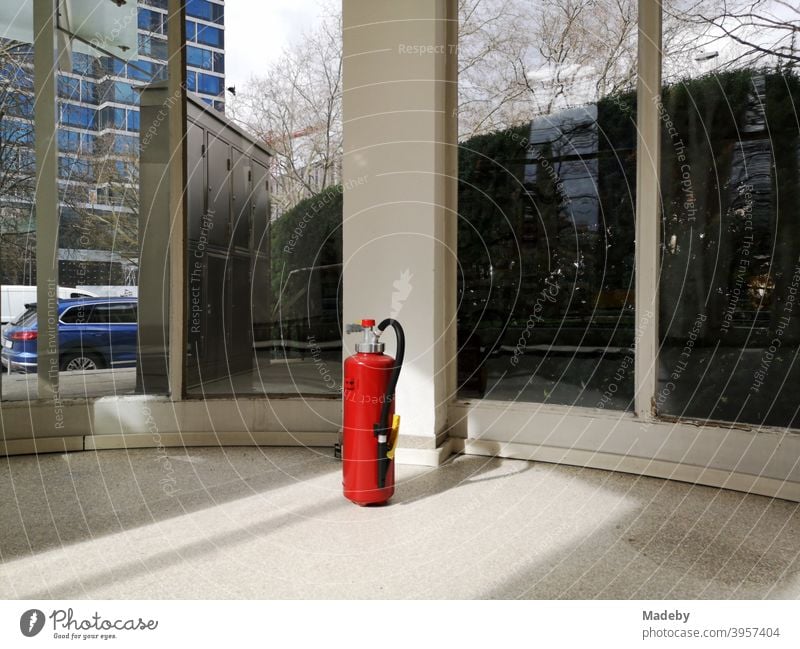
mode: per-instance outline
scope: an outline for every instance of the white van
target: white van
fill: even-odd
[[[1,285],[0,290],[0,322],[4,325],[13,320],[25,311],[25,304],[37,302],[36,286],[20,285]],[[96,294],[85,290],[67,287],[58,287],[58,298],[63,299],[87,297],[96,297]]]

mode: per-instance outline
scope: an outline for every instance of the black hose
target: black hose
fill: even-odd
[[[378,325],[378,330],[382,332],[390,325],[394,329],[397,340],[397,346],[395,362],[389,382],[387,386],[386,396],[382,406],[381,417],[381,422],[387,429],[391,429],[392,422],[389,418],[389,413],[391,405],[395,397],[396,386],[398,381],[404,358],[405,342],[404,332],[400,323],[393,319],[387,318]]]
[[[378,330],[382,332],[390,325],[394,330],[397,340],[397,346],[395,362],[390,376],[381,411],[380,420],[374,427],[375,436],[386,435],[387,443],[378,443],[378,488],[384,488],[390,461],[387,454],[390,449],[388,442],[392,426],[390,418],[390,409],[395,397],[396,388],[404,358],[405,344],[404,332],[400,323],[391,318],[387,318],[378,325]]]

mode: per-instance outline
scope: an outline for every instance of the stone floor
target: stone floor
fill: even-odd
[[[390,507],[360,508],[344,500],[340,493],[340,464],[327,449],[250,448],[112,451],[1,458],[0,472],[0,598],[800,598],[800,516],[795,503],[679,483],[594,470],[474,456],[457,456],[438,469],[400,466],[398,491]]]

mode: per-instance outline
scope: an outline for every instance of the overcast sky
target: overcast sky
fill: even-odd
[[[282,49],[300,34],[314,26],[323,14],[324,9],[322,0],[226,0],[225,5],[226,86],[243,86],[252,74],[258,75],[268,64],[279,56]]]

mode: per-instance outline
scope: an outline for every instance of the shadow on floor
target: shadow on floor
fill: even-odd
[[[534,465],[532,462],[520,462],[514,470],[495,475],[485,475],[497,469],[497,458],[480,456],[464,456],[454,455],[449,458],[436,470],[424,473],[417,477],[405,480],[392,500],[392,504],[412,505],[424,499],[444,494],[449,490],[465,486],[484,485],[496,480],[507,480],[531,470]]]

